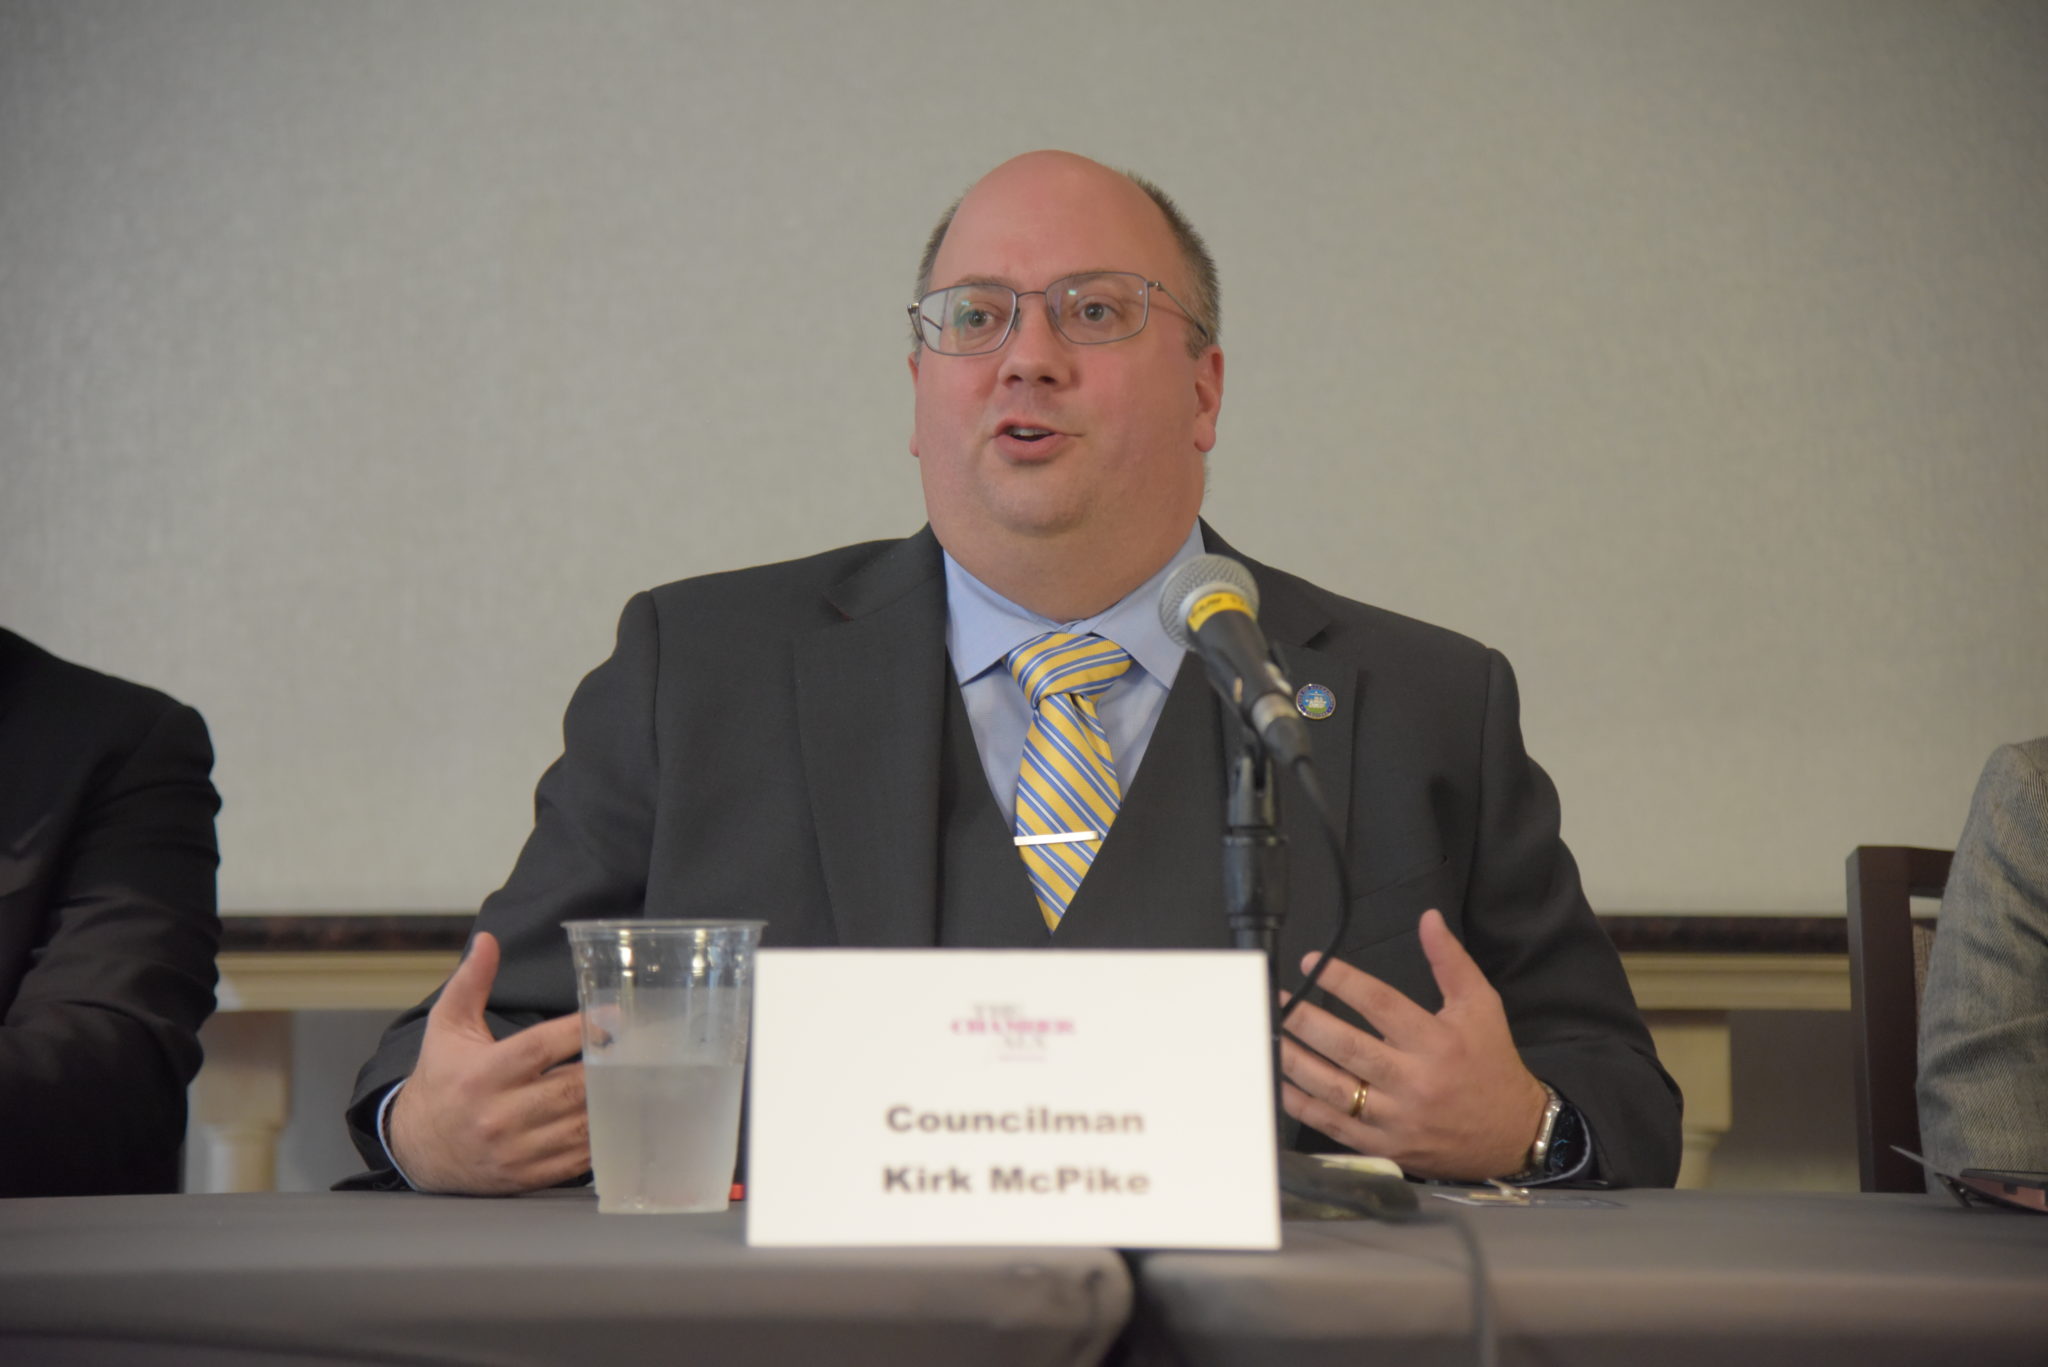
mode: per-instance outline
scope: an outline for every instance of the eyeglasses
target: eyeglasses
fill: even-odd
[[[1148,320],[1152,290],[1171,300],[1188,323],[1206,338],[1210,333],[1162,283],[1132,272],[1093,272],[1064,277],[1041,290],[1020,292],[996,283],[969,283],[931,291],[908,310],[917,337],[926,348],[943,355],[964,356],[984,354],[1001,349],[1015,328],[1022,298],[1035,294],[1043,296],[1051,326],[1065,339],[1079,345],[1098,345],[1125,340],[1142,332]]]

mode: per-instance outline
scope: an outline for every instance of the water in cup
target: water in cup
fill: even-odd
[[[736,1158],[738,1122],[744,1067],[723,1065],[586,1065],[592,1160],[603,1211],[696,1212],[725,1209]]]

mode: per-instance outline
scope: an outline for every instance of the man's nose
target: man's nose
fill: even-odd
[[[1073,345],[1057,332],[1041,299],[1020,300],[1013,333],[1003,351],[1002,380],[1016,379],[1033,384],[1064,384],[1071,376]]]

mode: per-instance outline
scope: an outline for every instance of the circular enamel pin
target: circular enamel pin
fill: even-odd
[[[1295,700],[1297,708],[1301,715],[1312,720],[1324,720],[1334,713],[1336,705],[1334,694],[1325,686],[1312,683],[1304,686],[1298,690]]]

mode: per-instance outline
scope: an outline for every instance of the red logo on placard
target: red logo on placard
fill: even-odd
[[[985,1037],[995,1046],[998,1057],[1013,1060],[1044,1058],[1050,1041],[1058,1037],[1074,1035],[1077,1027],[1072,1019],[1034,1014],[1015,1004],[1003,1003],[976,1003],[972,1015],[952,1019],[950,1027],[953,1034]]]

